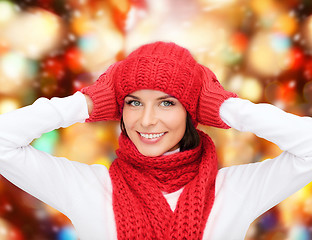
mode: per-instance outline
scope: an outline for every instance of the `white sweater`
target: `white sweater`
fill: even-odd
[[[38,99],[34,104],[0,116],[0,174],[22,189],[65,214],[72,222],[80,239],[89,240],[117,239],[116,227],[112,205],[112,186],[108,171],[104,165],[88,165],[53,156],[35,149],[29,145],[34,138],[40,137],[42,133],[62,127],[67,127],[77,122],[84,122],[88,115],[86,102],[84,96],[78,92],[73,95],[65,98],[54,98],[50,100],[43,98]],[[222,119],[230,126],[240,131],[249,131],[278,145],[284,152],[276,158],[257,163],[229,167],[221,169],[218,173],[216,181],[216,191],[215,201],[205,228],[203,239],[216,240],[240,240],[244,238],[250,224],[260,215],[307,184],[312,180],[312,119],[308,117],[300,117],[287,113],[269,104],[254,104],[248,101],[237,98],[230,98],[223,103],[220,112]],[[182,190],[173,193],[164,195],[173,210],[175,208],[178,198]]]

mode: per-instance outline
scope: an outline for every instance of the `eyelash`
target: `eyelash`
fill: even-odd
[[[170,105],[168,106],[174,106],[176,104],[172,101],[166,100],[167,101],[162,101],[162,103],[169,103]]]
[[[128,100],[130,101],[126,101],[127,106],[128,105],[130,105],[135,106],[131,104],[135,102],[140,102],[136,100]]]
[[[125,104],[130,105],[136,107],[134,106],[139,106],[137,105],[133,105],[134,101],[135,102],[141,103],[139,101],[135,100],[130,100],[125,102],[127,103]],[[166,107],[173,106],[176,104],[172,101],[167,100],[165,101],[160,102],[163,103],[168,103],[171,105],[167,106],[163,106]]]

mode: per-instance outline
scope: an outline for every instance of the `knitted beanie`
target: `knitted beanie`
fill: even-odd
[[[198,99],[201,88],[201,72],[198,64],[187,49],[181,47],[173,43],[156,42],[151,44],[144,45],[133,52],[123,61],[116,67],[115,82],[116,96],[120,112],[122,112],[124,98],[131,93],[141,89],[151,89],[161,91],[173,96],[179,100],[189,113],[194,124],[197,124],[196,115],[196,111]]]
[[[219,108],[225,99],[236,96],[235,94],[225,91],[216,79],[214,74],[206,67],[198,63],[192,56],[188,50],[173,43],[159,42],[154,42],[140,47],[134,51],[125,59],[114,64],[108,71],[104,73],[94,85],[86,88],[82,89],[83,93],[90,95],[94,103],[94,109],[90,117],[87,121],[114,120],[121,118],[124,100],[127,95],[138,90],[145,89],[149,89],[161,91],[173,96],[179,100],[191,116],[192,122],[196,126],[198,122],[208,125],[223,128],[229,128],[221,119],[219,115]],[[206,81],[209,83],[209,90],[202,94],[202,89],[207,87]],[[199,101],[201,96],[206,99],[200,103]],[[114,113],[114,116],[108,116],[107,113]],[[114,96],[109,100],[109,94]],[[199,116],[202,111],[204,115]]]

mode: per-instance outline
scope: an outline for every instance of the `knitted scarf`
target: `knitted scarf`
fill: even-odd
[[[198,130],[201,140],[200,145],[194,149],[163,156],[153,157],[148,157],[140,154],[130,139],[123,134],[120,135],[119,142],[119,148],[117,151],[117,157],[110,168],[110,175],[112,180],[113,190],[113,206],[117,230],[118,239],[201,239],[209,215],[214,201],[215,193],[215,180],[217,172],[217,159],[214,145],[209,136]],[[171,193],[180,189],[184,188],[178,200],[176,208],[173,212],[162,193],[163,192]]]

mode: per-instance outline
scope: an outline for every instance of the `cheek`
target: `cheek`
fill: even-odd
[[[136,117],[137,115],[130,111],[124,110],[123,113],[123,119],[124,125],[126,129],[127,131],[127,129],[131,129],[135,123],[136,121]]]
[[[186,127],[186,112],[182,112],[184,111],[180,112],[177,112],[173,114],[167,114],[166,117],[167,126],[172,130],[178,131],[183,133],[184,134]]]

